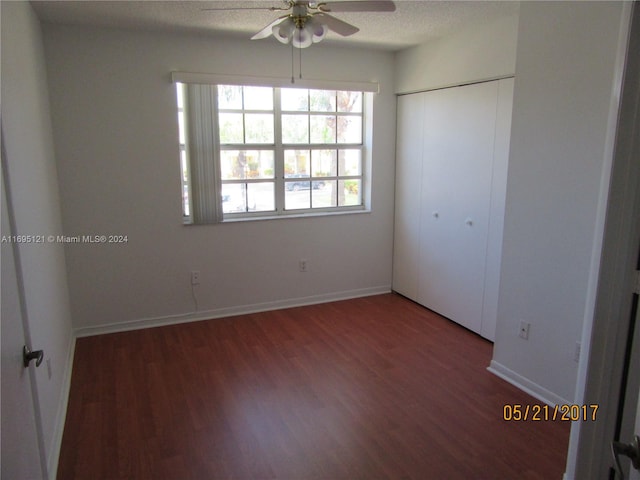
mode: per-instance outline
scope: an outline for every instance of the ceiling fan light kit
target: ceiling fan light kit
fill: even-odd
[[[280,43],[289,44],[296,48],[306,48],[323,40],[330,29],[342,36],[348,36],[358,32],[358,28],[331,15],[326,12],[394,12],[396,7],[392,0],[359,0],[328,2],[319,3],[308,1],[286,0],[284,8],[270,7],[265,9],[271,11],[284,11],[291,10],[290,14],[281,17],[272,22],[251,38],[253,40],[263,39],[273,35]]]
[[[292,43],[295,48],[306,48],[314,43],[318,43],[325,37],[328,30],[327,26],[316,20],[313,16],[297,17],[290,16],[284,19],[278,24],[272,27],[272,34],[277,40],[284,44]]]

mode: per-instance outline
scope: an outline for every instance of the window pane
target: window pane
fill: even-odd
[[[242,109],[242,86],[218,85],[218,109]]]
[[[349,206],[360,205],[362,204],[361,197],[361,180],[338,180],[338,206]]]
[[[309,169],[310,159],[309,150],[285,150],[284,155],[285,169],[284,167],[285,178],[294,178],[309,177],[310,167]]]
[[[189,192],[188,185],[183,185],[183,216],[190,216],[190,211]]]
[[[337,198],[336,191],[337,181],[333,180],[314,180],[312,183],[312,208],[318,208],[335,207]]]
[[[345,112],[358,113],[362,112],[362,92],[339,91],[337,94],[337,102],[338,112]]]
[[[235,184],[222,184],[223,213],[244,213],[250,211],[275,211],[274,182],[259,182],[261,183]]]
[[[254,150],[246,152],[248,169],[247,177],[254,179],[265,179],[274,178],[274,152],[269,150]]]
[[[282,141],[284,144],[307,143],[309,142],[309,117],[306,115],[282,115]]]
[[[245,121],[246,132],[245,137],[245,143],[272,144],[274,143],[274,121],[273,114],[245,114]]]
[[[190,204],[189,177],[188,164],[185,150],[181,148],[180,154],[180,158],[182,186],[182,190],[183,198],[182,196],[183,208],[183,216],[190,216]]]
[[[184,116],[184,112],[179,110],[178,117],[179,141],[179,144],[184,145],[186,142],[186,134]]]
[[[337,152],[334,150],[312,150],[312,168],[311,172],[313,177],[322,177],[337,176]]]
[[[312,115],[310,118],[310,129],[311,133],[309,142],[318,144],[327,143],[336,143],[336,117],[332,116]]]
[[[281,109],[284,111],[308,111],[309,103],[309,91],[305,89],[281,89]]]
[[[310,187],[311,183],[308,181],[294,181],[287,181],[285,184],[285,210],[302,209],[306,209],[310,208]]]
[[[337,126],[338,143],[362,144],[362,119],[358,116],[337,116]]]
[[[310,111],[315,112],[336,112],[336,91],[314,90],[309,90],[310,98]]]
[[[244,110],[273,110],[273,88],[269,87],[244,87]]]
[[[219,120],[220,142],[224,144],[244,143],[243,126],[243,115],[240,113],[219,113]]]
[[[259,150],[222,150],[220,153],[220,162],[221,176],[222,180],[240,180],[250,178],[256,179],[269,178],[274,178],[274,155],[273,151]]]
[[[184,84],[180,83],[176,83],[177,105],[179,110],[185,109],[184,108]]]
[[[275,186],[273,182],[260,182],[258,183],[251,183],[247,184],[248,192],[247,196],[248,200],[249,211],[275,211]]]
[[[231,213],[246,212],[247,210],[246,205],[246,184],[222,184],[221,193],[223,204],[223,213]]]
[[[221,180],[230,180],[245,179],[247,172],[246,157],[243,152],[235,151],[221,151],[220,156]]]
[[[362,174],[361,163],[361,150],[357,149],[345,149],[339,151],[338,159],[339,169],[338,176],[358,176]]]

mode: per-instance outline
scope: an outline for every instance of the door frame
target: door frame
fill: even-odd
[[[622,88],[613,92],[609,134],[611,163],[605,162],[604,168],[610,168],[610,177],[604,169],[602,190],[604,194],[599,204],[599,228],[603,233],[602,244],[596,245],[592,257],[592,274],[589,287],[589,298],[596,303],[587,309],[582,337],[583,355],[579,363],[575,402],[582,404],[599,404],[597,422],[577,422],[572,424],[565,479],[593,479],[608,478],[613,463],[609,445],[615,434],[632,307],[633,289],[640,236],[640,142],[640,58],[631,52],[640,51],[640,9],[635,2],[624,2],[622,10],[619,52],[614,85]],[[637,397],[637,390],[631,394]]]

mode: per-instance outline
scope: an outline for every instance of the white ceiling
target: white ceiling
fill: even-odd
[[[247,39],[283,13],[260,10],[230,11],[204,11],[205,8],[236,7],[259,7],[282,6],[282,0],[237,1],[156,1],[152,0],[134,1],[49,1],[31,1],[39,18],[44,22],[118,28],[189,32],[208,35]],[[426,42],[468,25],[489,22],[498,17],[518,13],[518,1],[458,1],[396,0],[397,10],[392,13],[337,13],[333,15],[360,28],[360,32],[348,37],[341,37],[331,31],[323,42],[345,45],[361,46],[391,51]],[[278,42],[271,37],[261,41]]]

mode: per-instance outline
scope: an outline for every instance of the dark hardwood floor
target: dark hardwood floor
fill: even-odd
[[[561,422],[503,421],[503,404],[537,404],[541,403],[486,371],[493,344],[398,295],[390,294],[319,305],[77,339],[69,403],[57,479],[385,479],[561,479],[564,469],[570,424]]]

